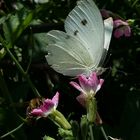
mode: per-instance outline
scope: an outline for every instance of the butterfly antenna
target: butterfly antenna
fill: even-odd
[[[128,74],[128,73],[122,70],[117,69],[117,73],[118,72],[125,75],[126,77]]]
[[[111,69],[113,68],[109,67],[104,69],[106,69],[106,71],[108,71],[106,75],[105,74],[104,79],[107,79],[107,76],[108,78],[111,73]]]
[[[116,73],[120,73],[126,76],[128,75],[128,73],[122,70],[119,70],[117,67],[116,69]],[[111,70],[109,72],[110,74],[113,69],[112,67],[108,68]]]

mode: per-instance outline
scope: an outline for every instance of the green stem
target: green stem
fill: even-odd
[[[39,96],[41,96],[36,88],[30,79],[28,75],[24,70],[20,64],[12,53],[9,48],[12,48],[11,44],[6,42],[7,41],[3,40],[3,39],[0,35],[0,40],[8,54],[15,63],[17,67],[23,76],[25,78],[32,89],[33,93],[34,91],[35,96],[41,97]]]
[[[23,123],[22,122],[19,126],[7,133],[1,136],[0,135],[0,139],[2,139],[9,135],[10,135],[19,129],[25,124]]]
[[[92,124],[89,124],[90,134],[91,140],[94,140],[93,129],[92,128]]]
[[[17,67],[21,73],[26,79],[28,83],[32,89],[35,95],[39,97],[41,96],[38,91],[35,87],[27,74],[23,69],[19,63],[10,50],[6,47],[6,50],[9,55],[15,63]]]
[[[8,89],[4,79],[3,76],[1,69],[0,72],[0,88],[2,92],[4,97],[10,105],[11,102],[12,104],[13,102]]]
[[[105,132],[103,126],[100,127],[103,135],[105,139],[106,140],[108,140],[108,137]]]
[[[13,101],[10,95],[10,93],[8,89],[7,85],[3,77],[2,71],[0,69],[0,87],[1,91],[3,94],[3,96],[6,100],[8,104],[13,104]],[[16,109],[13,107],[12,106],[12,110],[16,113]]]

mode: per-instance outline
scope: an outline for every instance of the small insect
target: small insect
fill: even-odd
[[[36,108],[37,108],[43,104],[44,98],[40,97],[41,98],[37,97],[39,98],[35,98],[31,100],[30,99],[29,106],[27,108],[26,112],[27,118],[32,118],[33,117],[31,113],[32,110]]]

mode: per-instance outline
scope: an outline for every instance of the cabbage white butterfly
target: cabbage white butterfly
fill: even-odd
[[[107,51],[109,47],[111,37],[113,28],[113,22],[112,18],[108,18],[103,22],[101,15],[99,10],[95,4],[92,0],[80,0],[82,1],[78,1],[77,6],[70,12],[65,21],[64,25],[66,32],[66,33],[61,31],[55,30],[53,30],[47,33],[48,44],[47,48],[48,54],[46,57],[48,64],[56,71],[64,75],[71,76],[77,76],[81,74],[86,74],[84,75],[88,76],[94,71],[98,72],[106,56]]]

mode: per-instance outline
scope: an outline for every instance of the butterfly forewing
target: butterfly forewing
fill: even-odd
[[[68,16],[65,21],[65,29],[67,33],[74,36],[80,40],[84,46],[86,51],[87,51],[92,58],[93,64],[93,66],[97,67],[100,61],[102,55],[104,40],[104,32],[103,21],[99,11],[97,7],[92,0],[80,0],[82,1],[78,1],[78,3],[76,7],[72,10]]]

